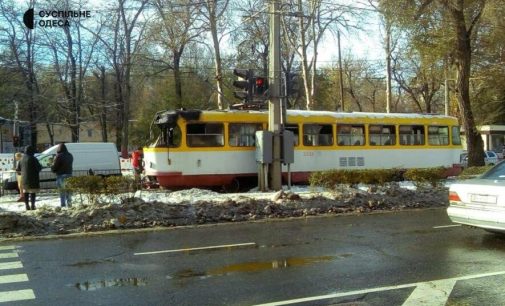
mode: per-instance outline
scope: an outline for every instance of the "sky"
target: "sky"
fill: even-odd
[[[379,28],[380,23],[377,14],[371,14],[369,18],[365,21],[355,22],[357,26],[364,28],[364,31],[354,31],[350,33],[343,31],[341,34],[341,43],[342,57],[351,52],[356,57],[377,60],[384,58],[384,51],[382,45],[382,40]],[[324,41],[319,54],[320,65],[325,65],[325,63],[338,62],[337,40],[335,36]],[[369,11],[370,7],[366,0],[330,0],[336,4]],[[107,0],[89,0],[84,2],[84,7],[92,12],[110,2]],[[29,0],[14,0],[18,4],[25,5]],[[352,24],[352,20],[348,21]]]

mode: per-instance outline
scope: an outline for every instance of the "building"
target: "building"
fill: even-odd
[[[484,150],[489,150],[497,152],[502,153],[505,142],[505,125],[484,125],[479,127],[477,127],[482,137],[484,144]]]
[[[42,151],[56,143],[67,142],[72,142],[72,136],[70,126],[58,123],[37,123],[37,129],[38,134],[37,137],[38,141],[37,146],[38,150]],[[103,138],[101,132],[101,125],[97,122],[81,122],[79,132],[79,142],[102,142]],[[110,128],[108,131],[107,138],[108,142],[114,142],[116,138],[116,132]],[[53,140],[51,143],[51,138],[49,132],[50,129],[53,136]]]

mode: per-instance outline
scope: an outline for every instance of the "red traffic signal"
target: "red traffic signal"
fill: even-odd
[[[264,77],[256,77],[255,82],[255,92],[254,90],[255,95],[264,95],[268,89],[268,82],[266,78]]]

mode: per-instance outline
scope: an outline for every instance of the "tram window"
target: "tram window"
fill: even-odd
[[[284,127],[285,129],[290,131],[294,134],[295,142],[295,146],[298,146],[299,142],[299,128],[298,124],[286,124]]]
[[[230,123],[229,126],[229,142],[228,142],[230,146],[255,146],[255,132],[262,129],[262,124],[258,123],[248,123],[240,124]]]
[[[168,127],[161,130],[161,134],[158,138],[155,146],[158,147],[179,147],[181,143],[181,131],[179,126],[175,124],[175,126]]]
[[[452,126],[452,144],[455,145],[461,145],[460,130],[459,126]]]
[[[328,124],[303,124],[303,144],[306,146],[329,146],[333,145],[333,130],[332,125]]]
[[[337,141],[339,146],[357,146],[364,145],[365,138],[364,137],[364,125],[354,125],[338,124],[337,127]]]
[[[425,129],[423,125],[401,125],[399,126],[399,130],[400,144],[403,145],[424,145],[425,143]]]
[[[449,143],[449,131],[448,126],[429,126],[428,129],[428,141],[429,145],[448,145]]]
[[[385,146],[396,145],[395,125],[369,125],[369,139],[370,145],[376,146],[375,145]]]
[[[222,123],[188,123],[186,127],[187,132],[186,139],[187,145],[190,147],[218,147],[224,145],[224,128]]]

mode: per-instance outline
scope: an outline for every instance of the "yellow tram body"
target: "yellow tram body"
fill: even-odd
[[[343,113],[324,111],[310,111],[288,110],[284,127],[295,134],[294,162],[291,166],[291,178],[294,183],[306,182],[311,172],[332,169],[362,169],[446,167],[457,169],[462,148],[457,119],[449,116],[416,114],[356,113]],[[144,149],[145,174],[157,180],[161,186],[168,188],[223,186],[237,180],[253,178],[257,176],[258,165],[255,157],[255,131],[268,129],[268,112],[231,110],[225,111],[184,111],[165,111],[157,114],[153,122],[159,129],[159,136],[155,142]],[[283,175],[287,176],[287,167],[283,166]]]

